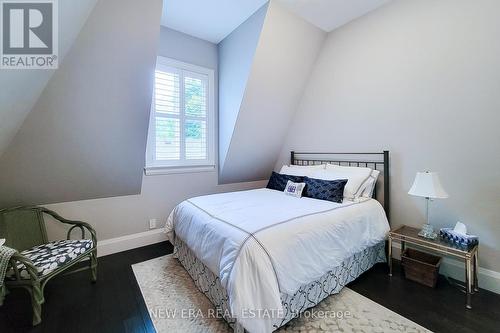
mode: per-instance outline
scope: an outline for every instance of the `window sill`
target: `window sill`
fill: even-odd
[[[197,166],[175,167],[145,167],[144,170],[146,176],[162,175],[175,174],[192,173],[205,172],[212,172],[216,170],[215,165],[205,165],[203,166]]]

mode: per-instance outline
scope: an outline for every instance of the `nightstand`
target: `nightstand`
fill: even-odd
[[[392,276],[392,242],[397,240],[401,245],[401,251],[404,251],[406,244],[410,244],[418,246],[445,256],[451,256],[463,260],[465,264],[465,278],[466,308],[471,310],[471,295],[479,290],[478,285],[477,273],[479,268],[478,263],[478,244],[468,249],[459,248],[439,238],[433,239],[428,239],[418,236],[419,229],[407,226],[402,226],[389,232],[389,247],[388,254],[389,258],[388,262],[389,268],[389,276]]]

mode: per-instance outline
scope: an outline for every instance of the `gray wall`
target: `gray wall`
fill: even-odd
[[[263,179],[267,179],[275,164],[279,154],[290,122],[293,117],[307,81],[326,34],[321,30],[303,20],[290,12],[276,2],[270,2],[249,76],[225,160],[220,170],[220,182],[227,183],[239,181],[247,181]]]
[[[24,204],[38,204],[139,193],[141,188],[152,87],[152,74],[155,66],[162,0],[151,0],[138,2],[134,0],[107,0],[98,1],[71,49],[43,92],[11,143],[0,159],[0,207]]]
[[[114,238],[149,230],[149,219],[154,218],[158,219],[158,227],[162,227],[173,208],[182,201],[190,197],[214,193],[247,189],[265,186],[265,182],[244,183],[225,185],[218,185],[217,171],[203,172],[180,174],[145,176],[143,178],[141,191],[140,195],[134,195],[60,203],[47,206],[55,210],[65,217],[88,221],[96,228],[99,240]],[[178,60],[215,69],[217,78],[217,46],[213,44],[170,29],[162,27],[160,33],[158,49],[158,54]],[[48,223],[49,236],[52,240],[64,237],[66,228],[56,223]]]
[[[220,168],[224,168],[223,167],[229,147],[245,90],[250,73],[255,53],[269,4],[265,4],[249,18],[223,40],[218,44],[219,54],[219,75],[220,79],[219,108],[219,154]]]
[[[497,127],[500,122],[500,21],[498,17],[500,2],[485,0],[476,1],[458,0],[420,0],[416,1],[396,1],[329,34],[306,89],[276,167],[288,162],[289,150],[342,151],[380,151],[388,148],[391,152],[391,194],[393,227],[404,223],[419,227],[425,219],[424,199],[407,195],[416,171],[431,170],[439,172],[443,185],[450,195],[449,199],[433,201],[431,211],[432,222],[436,227],[453,226],[458,219],[468,225],[470,233],[480,236],[481,266],[500,272],[500,132]]]

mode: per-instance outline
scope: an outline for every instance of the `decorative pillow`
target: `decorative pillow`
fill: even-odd
[[[315,171],[320,170],[324,170],[326,166],[324,165],[326,164],[319,164],[317,165],[308,165],[304,166],[300,165],[283,165],[283,166],[280,171],[280,174],[284,174],[298,176],[311,176]]]
[[[286,186],[288,181],[291,181],[295,183],[299,183],[303,181],[303,177],[290,175],[280,174],[273,171],[269,181],[267,185],[267,188],[280,191],[283,192]]]
[[[295,183],[289,180],[284,190],[285,194],[300,198],[305,187],[305,183]]]
[[[360,167],[356,167],[340,166],[331,164],[327,164],[325,170],[319,170],[309,177],[314,178],[328,180],[344,179],[348,180],[344,190],[344,198],[351,200],[354,200],[361,196],[362,193],[366,186],[365,182],[369,179],[372,172],[372,168]]]
[[[345,186],[348,181],[347,179],[327,180],[305,177],[304,181],[306,185],[304,196],[308,197],[322,200],[326,200],[338,203],[342,203],[343,199],[343,195]]]

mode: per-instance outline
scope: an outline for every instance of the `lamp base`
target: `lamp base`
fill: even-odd
[[[434,232],[434,228],[429,224],[424,224],[422,227],[421,231],[418,234],[418,236],[423,237],[429,239],[436,239],[438,235]]]

